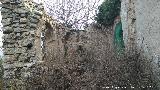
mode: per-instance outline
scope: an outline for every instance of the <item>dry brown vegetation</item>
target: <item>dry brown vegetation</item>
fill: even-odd
[[[59,39],[59,41],[55,41],[47,50],[48,50],[44,60],[46,62],[42,65],[38,65],[35,69],[33,74],[33,78],[32,78],[28,81],[30,86],[28,86],[34,90],[115,90],[115,87],[120,87],[122,88],[118,90],[156,90],[155,84],[154,83],[151,78],[152,74],[149,62],[144,58],[137,52],[137,53],[133,55],[129,55],[128,53],[123,55],[118,55],[114,53],[114,51],[112,43],[112,32],[108,31],[104,33],[103,30],[109,30],[105,28],[99,28],[93,29],[96,27],[88,29],[91,31],[84,32],[82,32],[86,34],[79,34],[79,38],[76,39],[71,37],[75,34],[72,34],[76,32],[71,32],[69,36],[68,34],[68,39],[65,40],[65,44],[64,42],[60,44],[57,46],[53,45],[63,39]],[[137,89],[131,89],[131,86],[135,87]],[[106,89],[105,87],[110,87],[110,89]],[[123,89],[122,87],[127,87],[127,89]],[[148,86],[153,86],[150,88],[146,87]]]

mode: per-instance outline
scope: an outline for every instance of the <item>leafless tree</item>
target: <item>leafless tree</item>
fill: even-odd
[[[79,29],[83,29],[88,26],[88,24],[94,21],[95,10],[96,10],[100,1],[103,1],[101,0],[45,0],[44,3],[45,3],[45,7],[48,13],[49,14],[58,20],[66,26],[70,28]]]

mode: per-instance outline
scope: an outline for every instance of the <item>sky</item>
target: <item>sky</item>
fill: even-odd
[[[83,30],[85,26],[86,25],[91,23],[95,21],[94,19],[94,15],[96,14],[95,10],[96,11],[98,7],[104,0],[34,0],[35,2],[40,3],[40,2],[44,3],[45,10],[46,10],[49,15],[53,16],[54,19],[56,19],[62,23],[63,23],[67,25],[72,25],[72,28],[76,29],[80,29]],[[88,13],[88,9],[90,9],[89,11]],[[52,10],[48,9],[51,8]],[[74,14],[72,13],[73,11],[74,13]],[[67,22],[69,24],[66,24]]]

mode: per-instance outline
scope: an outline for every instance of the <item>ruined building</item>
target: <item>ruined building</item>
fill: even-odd
[[[24,88],[25,84],[24,81],[28,78],[30,77],[30,70],[35,64],[44,62],[42,60],[44,54],[42,54],[43,49],[41,43],[45,44],[45,42],[43,42],[44,37],[40,38],[44,34],[43,31],[46,31],[47,36],[57,33],[56,29],[60,31],[61,30],[61,33],[65,33],[65,30],[62,29],[57,29],[60,28],[60,24],[56,24],[56,21],[54,20],[50,17],[45,14],[43,6],[39,4],[34,3],[32,0],[1,0],[2,6],[1,12],[2,14],[3,32],[4,34],[3,38],[4,58],[3,67],[4,65],[4,80],[5,88],[11,88],[18,90],[25,90]],[[52,42],[53,40],[58,38],[58,33],[54,38],[50,39],[47,37],[44,38],[47,38],[46,43]],[[47,33],[47,32],[53,29],[52,33]],[[20,89],[16,89],[14,86],[16,86]],[[56,27],[54,28],[51,27]]]
[[[132,59],[128,58],[121,60],[116,57],[115,53],[111,53],[114,51],[113,43],[114,29],[116,25],[119,20],[115,20],[115,24],[110,27],[105,27],[98,25],[92,25],[85,30],[81,30],[77,31],[63,26],[62,24],[55,20],[51,17],[47,15],[42,4],[35,3],[31,0],[0,0],[2,4],[1,7],[3,30],[4,35],[3,38],[4,58],[3,63],[4,69],[3,82],[4,90],[71,90],[96,90],[101,89],[107,86],[111,88],[114,84],[114,87],[120,86],[121,87],[127,86],[128,90],[130,90],[132,85],[138,88],[144,87],[149,89],[154,87],[146,87],[149,86],[155,86],[151,83],[155,76],[158,83],[158,62],[159,64],[158,58],[148,55],[149,60],[154,60],[157,64],[153,63],[154,68],[150,70],[150,64],[148,67],[148,61],[140,60],[136,58]],[[158,26],[154,26],[155,28],[147,26],[146,21],[151,22],[151,18],[145,17],[144,18],[145,14],[141,14],[142,11],[148,14],[152,14],[146,9],[143,11],[146,6],[152,1],[142,0],[147,3],[145,4],[140,1],[122,0],[121,18],[126,49],[131,55],[134,50],[139,50],[144,53],[149,49],[145,49],[148,43],[151,47],[149,50],[158,52],[158,48],[156,51],[156,47],[152,47],[153,41],[151,44],[152,39],[157,41],[157,33],[151,37],[146,36],[149,31],[155,29],[157,30]],[[157,9],[159,4],[155,2],[151,2],[153,6],[157,5]],[[153,20],[159,20],[149,15]],[[141,46],[144,50],[137,48],[137,46]],[[147,27],[147,30],[143,30],[143,27]],[[144,48],[139,41],[143,42]],[[152,76],[152,70],[155,73]],[[141,19],[147,20],[142,22]],[[154,43],[154,45],[158,45],[158,43]],[[138,76],[142,71],[143,73]],[[155,11],[155,17],[157,12]],[[145,24],[141,25],[141,23],[145,23]],[[140,36],[144,34],[144,37]],[[145,34],[141,33],[147,32]]]

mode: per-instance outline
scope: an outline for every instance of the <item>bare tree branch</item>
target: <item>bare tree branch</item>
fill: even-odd
[[[89,21],[93,21],[94,19],[95,9],[98,8],[98,2],[99,4],[100,0],[45,0],[45,6],[47,10],[48,8],[48,13],[54,17],[58,20],[65,25],[75,29],[83,29],[83,28],[91,22]],[[85,26],[83,27],[81,26]]]

